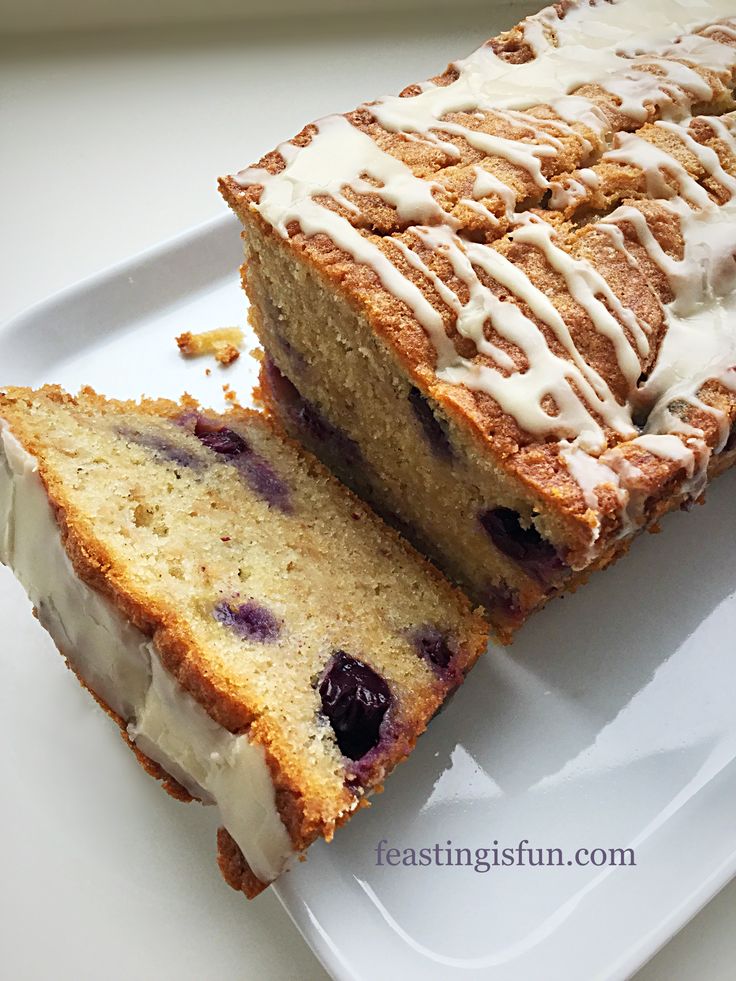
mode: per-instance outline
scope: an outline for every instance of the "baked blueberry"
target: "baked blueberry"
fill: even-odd
[[[319,692],[324,713],[331,723],[341,752],[352,760],[358,760],[378,744],[382,722],[392,700],[391,692],[385,680],[370,667],[341,650],[336,650],[319,685]]]
[[[285,481],[280,477],[269,463],[258,454],[251,453],[238,458],[234,463],[243,475],[251,489],[271,506],[276,507],[280,510],[287,513],[291,510],[291,505],[289,488]]]
[[[219,454],[230,457],[237,456],[243,453],[250,452],[250,447],[244,438],[229,428],[220,426],[214,427],[205,417],[200,417],[196,423],[194,433],[201,443]]]
[[[510,508],[498,507],[481,511],[478,516],[480,523],[495,545],[503,554],[513,559],[531,575],[543,582],[566,568],[553,545],[543,538],[534,526],[525,527],[521,524],[520,515]]]

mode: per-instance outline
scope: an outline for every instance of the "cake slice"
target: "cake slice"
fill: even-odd
[[[218,837],[220,867],[229,884],[253,897],[318,837],[329,839],[412,748],[421,732],[485,647],[486,627],[464,598],[392,531],[259,413],[236,409],[223,416],[200,410],[193,401],[108,402],[88,389],[73,398],[54,386],[35,391],[10,388],[0,394],[0,559],[12,568],[28,592],[40,620],[79,679],[116,720],[141,761],[176,797],[216,803],[224,826]]]
[[[221,191],[244,225],[244,279],[254,327],[266,351],[261,394],[286,427],[488,609],[498,634],[506,641],[533,611],[625,552],[633,537],[669,510],[699,498],[708,480],[736,460],[736,306],[733,256],[736,252],[736,20],[730,0],[660,0],[653,5],[630,0],[570,0],[544,10],[427,82],[310,125],[252,167],[221,180]]]

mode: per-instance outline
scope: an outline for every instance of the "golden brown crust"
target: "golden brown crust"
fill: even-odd
[[[474,168],[479,165],[513,190],[520,210],[538,205],[546,193],[527,168],[503,156],[485,153],[454,132],[442,131],[442,141],[455,152],[428,141],[410,139],[404,134],[385,130],[371,113],[371,102],[343,115],[385,151],[407,165],[417,177],[435,182],[434,197],[449,217],[461,218],[464,232],[493,239],[509,230],[503,203],[496,193],[476,200],[492,212],[494,220],[483,219],[479,212],[461,205],[475,179]],[[500,110],[481,110],[450,113],[444,119],[474,131],[530,145],[546,145],[540,163],[542,175],[548,179],[574,171],[602,151],[606,145],[600,133],[582,120],[560,130],[558,125],[564,121],[554,109],[542,103],[524,110],[528,125]],[[377,194],[358,193],[348,187],[341,190],[353,209],[327,198],[319,199],[357,227],[373,234],[388,235],[405,229],[410,222]],[[570,93],[590,100],[607,120],[612,134],[640,128],[643,119],[626,114],[619,98],[597,84],[585,84]],[[709,110],[720,113],[735,107],[727,78],[686,59],[670,57],[666,60],[690,67],[709,84],[713,95],[706,107],[693,106],[693,113]],[[220,191],[243,221],[250,207],[259,201],[263,185],[241,186],[236,175],[219,179]],[[493,51],[514,55],[503,59],[515,65],[530,60],[530,48],[518,27],[485,43]],[[271,174],[278,174],[286,163],[278,148],[264,155],[254,166]],[[308,146],[318,130],[315,124],[308,124],[289,142],[299,147]],[[662,116],[662,107],[650,101],[644,106],[645,123],[651,123]],[[459,75],[452,65],[441,75],[429,80],[436,85],[450,85]],[[656,76],[664,76],[660,55],[652,54],[652,64],[639,69]],[[400,95],[408,100],[420,94],[422,86],[407,86]],[[718,39],[729,46],[736,43],[728,33]]]
[[[678,493],[676,483],[676,467],[671,465],[668,469],[674,472],[645,475],[644,481],[654,486],[658,493],[650,498],[645,524],[639,529],[638,534],[657,533],[661,530],[659,521],[668,514],[692,506],[688,493]],[[616,540],[584,570],[575,574],[558,589],[548,593],[536,609],[541,609],[551,601],[567,593],[573,593],[581,586],[585,584],[593,573],[607,569],[629,552],[634,540],[630,537]],[[708,471],[708,481],[714,479],[736,464],[736,450],[712,458]],[[501,643],[511,645],[518,623],[511,622],[505,629],[502,619],[493,623],[494,633]],[[650,459],[642,458],[647,466]],[[704,503],[704,498],[700,498],[698,503]]]
[[[218,850],[217,859],[219,868],[224,879],[234,890],[243,892],[248,899],[253,899],[263,891],[268,885],[257,878],[250,868],[241,850],[225,828],[219,828],[217,834],[217,846]]]

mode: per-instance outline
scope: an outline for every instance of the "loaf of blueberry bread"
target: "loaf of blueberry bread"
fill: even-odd
[[[78,677],[117,722],[141,761],[175,796],[217,804],[220,813],[219,862],[227,882],[253,897],[317,837],[329,838],[410,751],[425,726],[485,647],[487,629],[466,600],[308,455],[276,431],[263,415],[238,409],[219,417],[190,402],[117,403],[86,390],[75,398],[51,386],[40,390],[6,389],[0,396],[0,557],[24,584],[40,620]]]
[[[669,510],[701,496],[708,479],[734,462],[736,398],[736,129],[735,125],[736,29],[732,0],[567,0],[528,19],[429,81],[310,125],[252,167],[220,181],[222,193],[244,224],[244,278],[254,327],[266,351],[261,395],[286,426],[488,609],[497,633],[506,640],[534,609],[626,551],[633,537]]]

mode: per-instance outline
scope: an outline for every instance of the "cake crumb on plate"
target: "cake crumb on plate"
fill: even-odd
[[[244,337],[242,329],[235,327],[224,327],[198,333],[184,332],[175,339],[180,350],[185,356],[194,357],[206,354],[214,354],[215,359],[223,366],[227,366],[239,358],[240,350]]]

